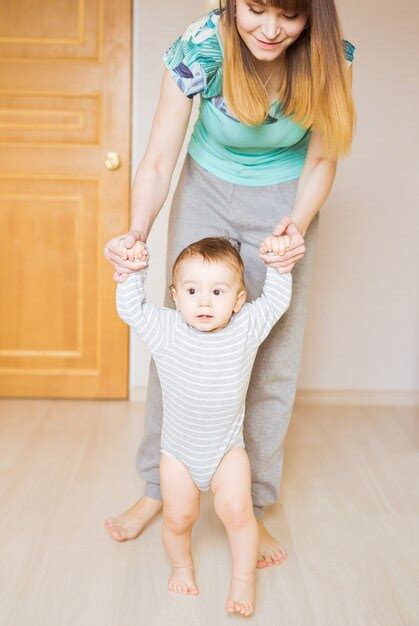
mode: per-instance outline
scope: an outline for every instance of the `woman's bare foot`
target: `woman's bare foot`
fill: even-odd
[[[225,606],[228,613],[238,613],[244,616],[248,616],[252,614],[254,609],[254,597],[255,589],[254,574],[249,578],[237,578],[233,577],[231,581],[229,596]]]
[[[287,557],[286,551],[281,547],[277,541],[266,529],[262,521],[258,521],[259,533],[259,542],[258,555],[256,567],[260,569],[276,565],[280,565]]]
[[[168,584],[168,589],[173,592],[190,595],[197,595],[200,593],[195,581],[193,564],[186,566],[179,566],[181,567],[172,566],[172,569]]]
[[[134,539],[140,534],[145,527],[162,508],[162,501],[153,499],[148,497],[143,497],[124,513],[119,516],[111,517],[106,518],[104,524],[106,529],[112,538],[118,541],[122,541]]]

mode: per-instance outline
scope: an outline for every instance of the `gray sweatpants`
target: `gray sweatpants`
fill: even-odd
[[[247,394],[244,427],[244,439],[252,470],[252,496],[256,518],[263,518],[263,507],[273,504],[278,496],[283,464],[283,443],[292,412],[306,319],[309,288],[313,266],[319,218],[318,213],[310,224],[305,237],[306,252],[292,270],[293,292],[290,306],[258,350]],[[281,218],[291,213],[296,195],[298,179],[268,186],[252,187],[227,182],[206,171],[187,154],[173,201],[169,219],[165,306],[173,306],[168,289],[171,281],[171,269],[175,259],[182,249],[192,242],[208,236],[229,236],[240,242],[240,251],[245,267],[245,280],[249,300],[253,300],[261,294],[267,268],[257,255],[261,240],[270,234]],[[154,361],[151,360],[145,415],[145,434],[137,453],[137,469],[141,478],[146,481],[145,495],[161,500],[159,479],[160,441],[162,422],[162,400],[160,384]]]

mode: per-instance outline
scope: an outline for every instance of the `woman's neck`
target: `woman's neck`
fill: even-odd
[[[277,99],[280,86],[284,77],[285,67],[283,56],[283,55],[271,62],[264,62],[254,59],[254,66],[257,73],[267,94],[268,102],[271,104]]]
[[[257,60],[254,56],[253,63],[255,68],[263,84],[269,80],[269,85],[280,85],[285,69],[285,65],[283,57],[285,55],[281,55],[281,56],[273,61],[269,62]]]

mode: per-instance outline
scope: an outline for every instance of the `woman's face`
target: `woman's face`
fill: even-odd
[[[307,22],[307,15],[291,10],[285,10],[266,5],[263,1],[241,0],[236,0],[236,21],[238,32],[253,55],[260,61],[272,61],[276,59],[300,36]]]

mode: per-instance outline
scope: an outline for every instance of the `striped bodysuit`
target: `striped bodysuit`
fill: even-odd
[[[120,317],[140,335],[150,350],[155,361],[162,389],[163,409],[163,421],[161,443],[161,452],[179,460],[187,467],[196,486],[203,491],[209,489],[213,475],[225,454],[234,447],[244,447],[243,436],[243,423],[245,411],[245,399],[252,368],[258,348],[272,328],[289,306],[292,289],[291,273],[279,274],[276,269],[268,267],[262,295],[252,302],[246,303],[238,313],[233,314],[227,326],[217,331],[211,332],[200,331],[187,323],[180,312],[167,307],[157,307],[147,302],[144,290],[147,269],[129,275],[125,282],[118,283],[116,293],[117,310]]]

